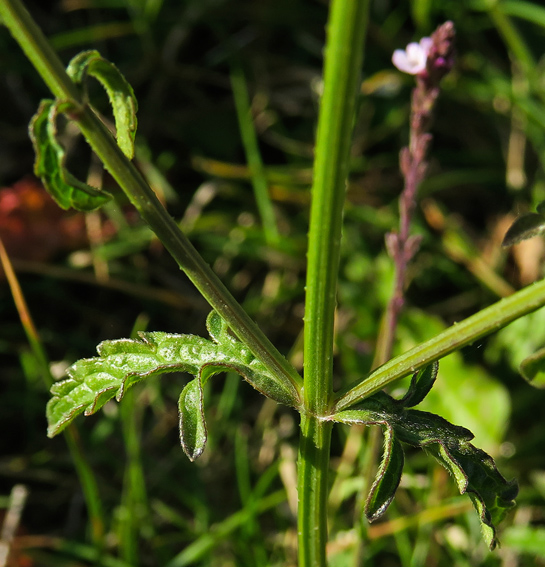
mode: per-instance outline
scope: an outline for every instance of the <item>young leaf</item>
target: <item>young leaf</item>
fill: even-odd
[[[508,230],[501,245],[505,247],[510,246],[531,238],[545,232],[545,217],[538,213],[526,213],[517,218]]]
[[[404,462],[404,453],[401,444],[395,437],[394,429],[386,422],[383,424],[384,446],[383,457],[374,482],[370,490],[365,507],[365,514],[370,523],[380,518],[385,512],[393,500],[401,479]]]
[[[337,422],[347,424],[379,425],[383,428],[384,442],[383,457],[366,501],[365,512],[368,521],[372,522],[380,518],[386,511],[393,499],[401,479],[404,462],[404,455],[402,447],[398,440],[394,429],[388,419],[388,414],[383,412],[357,409],[358,410],[345,410],[334,415],[332,419]],[[380,402],[376,407],[382,409]]]
[[[437,361],[435,361],[413,375],[409,388],[406,394],[399,402],[403,407],[413,407],[422,402],[433,386],[434,383],[437,376],[439,365]]]
[[[201,388],[210,377],[227,369],[238,373],[261,392],[281,403],[296,405],[297,401],[240,342],[229,334],[227,326],[216,313],[212,311],[207,324],[215,341],[192,335],[180,335],[158,332],[140,333],[140,339],[123,339],[103,342],[97,348],[99,357],[79,360],[67,370],[68,379],[54,385],[51,390],[53,397],[47,404],[48,435],[52,437],[58,433],[79,414],[91,415],[100,409],[106,402],[114,397],[119,401],[130,386],[147,377],[178,371],[191,373],[197,381],[179,399],[190,403],[187,413],[181,416],[181,423],[187,423],[190,430],[181,432],[182,442],[190,458],[196,458],[206,442],[206,430],[201,410],[202,423],[197,420],[195,387]]]
[[[57,140],[56,122],[58,111],[68,111],[70,106],[65,103],[60,105],[51,100],[47,99],[42,101],[37,112],[30,121],[29,133],[36,154],[34,168],[36,176],[40,177],[46,189],[60,207],[64,209],[72,208],[82,211],[91,211],[101,206],[112,198],[109,194],[81,182],[68,172],[65,166],[65,153],[64,149]]]
[[[180,396],[178,404],[179,410],[179,421],[180,439],[183,450],[191,461],[195,460],[201,455],[204,450],[207,438],[207,433],[204,415],[203,395],[201,381],[199,376],[188,383],[184,388]]]
[[[544,347],[522,361],[520,365],[520,371],[523,377],[533,386],[540,389],[545,389],[545,349]]]
[[[137,125],[137,101],[132,88],[114,64],[105,59],[94,49],[77,54],[70,62],[67,68],[67,72],[74,82],[79,84],[83,83],[87,75],[91,76],[98,80],[105,90],[110,101],[115,122],[117,143],[125,155],[131,160],[134,155],[134,142]]]
[[[468,493],[479,515],[484,538],[489,547],[493,549],[497,543],[495,525],[502,520],[508,511],[513,507],[518,488],[515,481],[507,481],[499,472],[492,458],[483,451],[473,446],[470,441],[474,436],[469,430],[452,424],[438,416],[427,412],[403,408],[401,404],[383,392],[379,392],[367,399],[354,409],[346,410],[331,416],[332,420],[348,424],[358,423],[368,425],[379,424],[392,429],[397,439],[410,445],[420,447],[433,455],[454,477],[461,493]]]

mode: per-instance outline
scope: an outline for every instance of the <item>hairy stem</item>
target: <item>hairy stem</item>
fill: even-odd
[[[332,428],[329,422],[321,420],[306,414],[301,414],[298,468],[298,540],[299,567],[326,567],[327,519],[327,504],[329,488],[328,479],[331,433]]]
[[[325,58],[323,95],[320,108],[315,156],[309,238],[304,331],[305,406],[308,411],[317,415],[324,415],[330,404],[332,393],[332,355],[337,277],[341,234],[342,214],[345,197],[351,139],[366,27],[368,1],[354,0],[334,0],[331,7]]]
[[[439,359],[505,326],[516,319],[545,306],[545,279],[523,289],[508,297],[501,300],[460,322],[456,323],[438,335],[403,354],[392,359],[361,380],[347,387],[338,393],[334,411],[341,411],[382,389],[387,385],[410,374],[434,361]]]
[[[140,173],[124,155],[104,125],[90,108],[82,105],[80,92],[65,72],[61,62],[43,34],[19,0],[1,0],[0,5],[0,16],[57,99],[75,101],[82,109],[77,118],[78,125],[86,140],[143,218],[165,246],[178,264],[213,308],[219,313],[239,339],[249,347],[255,356],[263,362],[274,375],[292,394],[294,405],[298,405],[300,397],[301,378],[291,364],[281,355],[258,327],[235,300],[216,275],[201,257],[162,205]]]
[[[326,567],[325,545],[327,538],[327,482],[331,429],[319,419],[329,413],[333,396],[332,379],[332,367],[337,278],[343,209],[350,150],[369,4],[369,0],[333,0],[330,10],[325,58],[323,96],[321,101],[316,144],[310,220],[306,292],[304,340],[304,408],[301,418],[301,439],[298,470],[299,505],[298,518],[299,553],[300,567]]]

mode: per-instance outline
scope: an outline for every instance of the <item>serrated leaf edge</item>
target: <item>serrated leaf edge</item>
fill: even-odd
[[[78,415],[83,412],[87,416],[92,415],[114,396],[118,402],[122,399],[128,387],[150,376],[179,371],[185,372],[199,378],[203,385],[212,375],[226,371],[234,371],[244,378],[250,385],[263,394],[271,397],[271,392],[261,388],[256,376],[274,382],[258,360],[242,344],[241,353],[248,353],[249,358],[240,362],[233,360],[215,360],[197,365],[198,370],[195,372],[188,370],[188,363],[183,360],[167,364],[159,364],[144,372],[135,371],[126,373],[122,378],[118,378],[107,369],[106,358],[111,354],[103,354],[113,347],[124,343],[135,346],[139,345],[149,348],[152,354],[160,347],[153,337],[160,333],[148,332],[150,333],[139,333],[139,339],[121,339],[104,341],[97,346],[98,357],[77,360],[67,371],[68,378],[53,385],[51,389],[53,396],[48,403],[48,407],[70,394],[56,395],[70,380],[74,382],[72,390],[85,384],[85,377],[80,376],[76,370],[80,366],[99,364],[104,360],[105,368],[104,373],[115,381],[115,385],[107,386],[96,391],[91,390],[93,395],[91,402],[74,406],[64,417],[48,427],[48,436],[52,437],[57,434]],[[229,335],[227,326],[221,321],[219,335],[213,335],[211,340],[193,335],[166,335],[173,340],[198,339],[203,347],[208,343],[227,350],[226,359],[230,354],[234,357],[233,350],[237,340]],[[272,397],[279,402],[294,406],[294,401],[288,397],[288,391],[282,391],[283,397]],[[211,322],[218,322],[217,319],[209,317]],[[95,369],[95,374],[100,373],[100,369]],[[112,349],[112,356],[117,353]]]
[[[449,448],[448,444],[438,437],[434,437],[418,445],[408,444],[417,446],[429,453],[452,475],[458,487],[460,494],[467,494],[470,498],[479,517],[483,537],[491,551],[498,545],[497,531],[483,497],[481,497],[478,491],[471,488],[469,477],[459,462],[452,454],[453,447]],[[378,412],[362,409],[344,410],[327,418],[330,420],[349,425],[357,424],[366,425],[380,425],[384,427],[391,427],[395,430],[386,416],[379,416]],[[503,513],[507,513],[508,509],[514,505],[514,499],[518,490],[516,481],[507,481],[499,471],[492,457],[465,439],[461,444],[481,455],[481,461],[486,463],[506,484],[503,497],[509,488],[513,491],[510,507],[506,501]],[[436,445],[441,458],[431,449]],[[412,412],[426,414],[417,410],[406,410]],[[450,423],[439,416],[431,414],[445,422]],[[373,488],[379,478],[377,474]],[[466,429],[458,426],[453,426],[461,430]],[[354,417],[358,412],[361,417]],[[391,397],[379,392],[385,397]],[[473,434],[466,430],[473,438]]]

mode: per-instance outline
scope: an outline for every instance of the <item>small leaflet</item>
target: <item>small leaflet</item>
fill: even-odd
[[[115,122],[117,143],[128,159],[132,159],[134,155],[134,143],[137,126],[137,101],[132,87],[114,64],[105,59],[95,49],[77,54],[70,62],[67,68],[67,73],[76,84],[83,84],[87,76],[91,76],[98,80],[106,92],[110,102]]]
[[[68,103],[58,104],[51,100],[47,99],[42,101],[37,112],[30,121],[29,132],[35,151],[35,158],[34,169],[35,175],[41,179],[46,189],[60,207],[66,210],[72,208],[81,211],[91,211],[98,208],[111,199],[111,195],[106,192],[90,186],[80,181],[67,170],[65,164],[65,153],[64,149],[57,139],[56,119],[59,112],[69,111],[71,107]]]
[[[179,423],[180,439],[183,450],[191,461],[195,461],[203,452],[206,444],[207,436],[207,432],[204,414],[204,407],[202,386],[199,376],[189,382],[184,388],[180,396],[178,404],[179,412]]]

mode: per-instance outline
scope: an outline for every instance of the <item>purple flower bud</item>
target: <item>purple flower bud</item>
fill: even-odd
[[[438,27],[432,35],[432,45],[430,49],[427,64],[428,77],[427,80],[430,86],[433,85],[437,86],[442,78],[451,70],[454,64],[454,48],[455,30],[452,22],[448,21]]]
[[[395,261],[399,256],[400,249],[399,236],[396,232],[388,232],[385,236],[385,242],[387,251],[389,256]]]

